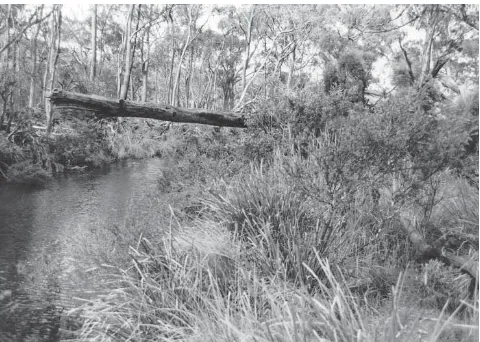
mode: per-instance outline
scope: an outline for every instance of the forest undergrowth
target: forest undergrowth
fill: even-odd
[[[151,212],[167,218],[163,227],[131,222],[110,232],[104,238],[115,245],[110,249],[89,247],[88,256],[95,255],[106,269],[108,293],[69,312],[63,327],[64,338],[81,341],[377,341],[478,341],[478,288],[471,276],[434,258],[428,259],[411,243],[409,225],[422,234],[428,244],[442,243],[441,249],[478,262],[478,156],[465,154],[465,122],[418,115],[407,95],[386,102],[371,111],[351,111],[348,117],[330,117],[328,110],[336,110],[334,98],[305,97],[285,98],[285,102],[269,102],[261,109],[266,117],[254,116],[247,131],[176,125],[163,136],[162,147],[165,156],[171,156],[172,167],[160,176],[157,196],[168,196],[169,201],[152,204]]]

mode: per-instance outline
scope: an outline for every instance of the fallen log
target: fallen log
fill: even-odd
[[[144,103],[121,100],[114,100],[94,95],[88,95],[54,89],[47,97],[56,108],[67,108],[87,110],[95,112],[99,117],[135,117],[185,123],[194,123],[207,125],[231,127],[245,128],[247,127],[243,116],[236,113],[228,113],[213,111],[205,109],[190,109],[166,105],[161,105],[153,103]]]

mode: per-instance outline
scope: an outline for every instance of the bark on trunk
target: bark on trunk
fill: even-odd
[[[167,101],[171,103],[173,100],[172,92],[173,78],[173,72],[175,61],[176,50],[174,33],[173,28],[173,22],[169,24],[170,33],[171,37],[171,41],[172,57],[171,56],[169,71],[167,83]]]
[[[181,70],[184,58],[187,50],[194,41],[196,40],[200,33],[201,28],[197,31],[195,25],[198,18],[199,13],[193,14],[193,10],[195,5],[186,5],[185,9],[188,20],[188,31],[186,39],[179,58],[178,65],[174,81],[173,87],[171,104],[179,106],[180,100],[180,82]]]
[[[90,73],[90,81],[94,81],[95,80],[96,72],[96,57],[97,43],[96,45],[97,39],[97,5],[93,5],[92,22],[92,33],[91,31],[92,36],[91,41],[92,57]]]
[[[121,99],[117,101],[94,95],[87,95],[71,92],[67,92],[56,89],[54,89],[48,97],[51,103],[57,108],[70,108],[94,111],[98,116],[109,117],[140,117],[175,122],[204,124],[209,125],[231,127],[246,128],[245,120],[243,116],[235,113],[226,113],[200,109],[190,109],[152,103],[138,103]]]
[[[437,26],[441,18],[440,5],[433,5],[430,9],[430,15],[428,28],[426,34],[425,42],[423,48],[421,56],[421,70],[417,85],[418,89],[422,88],[427,80],[431,75],[432,65],[432,57],[434,40],[437,33]]]
[[[158,90],[157,92],[158,84],[158,65],[155,69],[155,75],[154,90],[154,102],[157,103],[158,103]]]
[[[295,69],[296,55],[296,46],[294,46],[291,55],[291,57],[289,69],[287,80],[287,87],[288,89],[292,89],[292,83]]]
[[[245,37],[246,41],[246,55],[243,67],[242,76],[242,92],[245,88],[247,83],[246,80],[247,68],[248,70],[250,60],[252,35],[253,25],[254,19],[256,15],[255,13],[256,5],[252,5],[249,18],[247,20],[247,25],[246,30],[244,30]]]
[[[55,79],[56,67],[58,60],[60,49],[61,24],[62,22],[62,5],[57,5],[56,9],[52,16],[51,33],[51,47],[48,65],[45,76],[45,80],[47,80],[47,70],[49,76],[48,83],[44,85],[46,89],[51,90],[53,87]],[[53,109],[49,101],[46,98],[45,101],[46,123],[47,129],[46,134],[48,135],[51,133],[53,120]]]
[[[32,109],[35,103],[34,101],[35,95],[35,83],[37,75],[37,41],[40,30],[41,24],[38,24],[34,37],[32,39],[32,47],[31,45],[32,53],[32,66],[30,78],[29,97],[29,102],[28,106]],[[40,16],[42,12],[42,9],[40,9]],[[43,9],[43,4],[42,7]]]
[[[171,104],[174,105],[178,105],[179,103],[179,87],[181,72],[181,68],[186,51],[190,43],[191,29],[189,29],[189,33],[188,34],[187,39],[180,55],[177,69],[174,81],[172,93],[172,99]]]
[[[117,95],[120,99],[121,91],[121,86],[122,72],[121,59],[120,52],[117,56]]]
[[[120,94],[120,98],[125,100],[127,97],[130,80],[132,64],[133,64],[133,59],[134,47],[132,52],[132,45],[136,45],[135,42],[132,44],[132,39],[136,39],[137,30],[134,34],[133,37],[131,36],[132,32],[132,28],[133,20],[135,5],[131,4],[130,9],[129,16],[127,22],[126,35],[125,40],[126,38],[125,57],[125,71],[123,81],[121,87]],[[138,20],[137,25],[138,27]]]
[[[9,73],[10,66],[9,62],[10,54],[10,44],[6,49],[6,53],[3,57],[3,62],[4,70],[2,70],[7,76],[3,85],[4,91],[3,89],[2,95],[3,105],[3,109],[2,113],[0,117],[0,130],[3,126],[4,121],[7,113],[7,107],[9,96],[10,89],[8,77]],[[7,14],[5,18],[5,28],[6,26],[5,35],[6,35],[5,40],[6,44],[8,44],[10,37],[10,23],[11,7],[10,3],[7,7]],[[8,134],[8,129],[7,132]]]
[[[148,27],[145,33],[146,37],[143,42],[143,48],[144,54],[142,58],[143,59],[142,68],[142,94],[141,98],[142,102],[146,102],[147,101],[148,89],[148,77],[149,69],[150,47],[150,27]]]
[[[185,105],[188,107],[192,107],[194,106],[190,103],[191,97],[191,84],[193,69],[193,68],[194,47],[190,46],[189,60],[188,67],[185,78],[185,97],[186,95]]]

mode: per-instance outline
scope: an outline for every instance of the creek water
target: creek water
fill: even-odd
[[[110,248],[105,230],[131,219],[132,207],[140,207],[158,193],[157,182],[165,164],[159,159],[132,161],[112,166],[107,170],[87,172],[57,176],[41,187],[15,184],[0,184],[0,341],[56,341],[60,339],[60,321],[66,310],[77,305],[80,300],[94,297],[101,287],[90,270],[98,261],[91,258],[104,248]]]

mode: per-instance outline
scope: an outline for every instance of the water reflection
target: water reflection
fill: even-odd
[[[130,219],[127,215],[133,206],[137,206],[154,195],[158,177],[164,165],[161,160],[153,159],[141,162],[131,162],[121,165],[112,166],[110,170],[58,177],[42,188],[8,184],[0,186],[0,341],[58,341],[61,315],[64,309],[75,304],[74,297],[87,298],[98,289],[92,279],[92,275],[85,271],[97,263],[98,251],[112,248],[105,236],[107,230]]]

